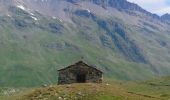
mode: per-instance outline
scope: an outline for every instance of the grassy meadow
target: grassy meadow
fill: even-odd
[[[129,81],[111,81],[103,82],[102,84],[86,83],[78,84],[58,85],[51,85],[47,87],[42,87],[28,88],[20,89],[17,91],[13,93],[6,95],[1,93],[0,99],[3,100],[51,100],[169,100],[170,98],[170,78],[166,76],[166,78],[153,79],[153,80],[139,82]]]

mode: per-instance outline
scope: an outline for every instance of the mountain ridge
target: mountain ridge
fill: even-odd
[[[102,1],[100,0],[90,0],[90,2],[81,0],[75,3],[76,0],[68,2],[68,0],[37,0],[33,1],[27,0],[9,0],[12,2],[8,2],[5,0],[0,0],[0,11],[0,32],[1,30],[0,39],[0,65],[0,86],[26,86],[30,87],[45,84],[57,83],[57,70],[75,62],[83,57],[89,63],[97,66],[105,73],[104,77],[116,80],[142,80],[159,76],[170,75],[169,67],[170,55],[169,57],[170,47],[169,24],[162,21],[162,20],[148,16],[142,12],[135,11],[135,6],[126,10],[127,5],[133,5],[125,0],[114,2],[116,0],[107,0],[114,3],[106,8],[96,1]],[[126,3],[121,5],[118,4],[124,2]],[[114,5],[116,7],[109,7]]]
[[[152,13],[145,10],[138,5],[134,3],[129,2],[126,0],[57,0],[59,1],[51,0],[37,0],[33,1],[25,0],[13,0],[3,1],[3,0],[0,2],[4,2],[2,3],[13,5],[14,3],[16,7],[18,5],[24,7],[25,4],[26,8],[27,6],[29,10],[33,9],[34,11],[38,10],[34,6],[40,6],[45,7],[45,5],[48,9],[49,6],[48,5],[56,4],[62,2],[67,1],[65,2],[69,2],[75,4],[77,3],[79,5],[78,3],[83,2],[88,2],[88,1],[97,5],[99,5],[105,9],[107,9],[107,7],[111,7],[115,8],[119,10],[126,11],[130,10],[131,11],[138,11],[145,14],[145,15],[150,16],[157,19],[161,20],[161,17],[155,14],[152,14]],[[49,9],[54,9],[54,7],[53,7]],[[162,20],[165,21],[167,20]],[[32,4],[33,6],[31,6]]]

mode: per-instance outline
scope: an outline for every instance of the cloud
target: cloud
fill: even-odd
[[[170,6],[166,6],[168,7],[164,7],[159,9],[154,12],[155,13],[160,14],[161,15],[166,13],[170,13]]]
[[[153,13],[155,13],[159,15],[165,14],[166,13],[170,13],[170,0],[127,0],[134,3],[136,3],[142,7],[143,8]]]
[[[154,4],[163,3],[167,0],[128,0],[128,1],[136,3],[143,5],[149,5]]]

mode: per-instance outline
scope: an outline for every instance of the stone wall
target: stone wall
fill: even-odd
[[[78,63],[80,64],[76,64],[68,67],[64,69],[59,71],[58,84],[66,84],[77,83],[77,75],[80,74],[85,74],[86,76],[86,82],[89,83],[101,83],[102,81],[102,72],[98,70],[95,68],[94,68],[82,63]]]

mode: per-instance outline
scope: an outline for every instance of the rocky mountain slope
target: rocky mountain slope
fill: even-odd
[[[86,62],[90,64],[95,65],[103,70],[105,78],[114,79],[132,80],[149,78],[162,75],[170,75],[170,44],[169,23],[166,19],[162,18],[143,9],[136,4],[130,3],[125,0],[31,0],[0,0],[0,26],[0,86],[35,86],[43,84],[57,83],[57,69],[62,68],[79,60],[83,57]]]

